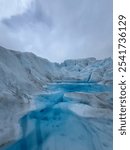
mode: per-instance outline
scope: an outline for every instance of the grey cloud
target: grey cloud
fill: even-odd
[[[70,58],[89,57],[93,56],[98,58],[102,58],[112,56],[112,0],[77,0],[34,0],[32,4],[24,14],[20,15],[13,16],[9,19],[4,19],[0,24],[0,35],[2,35],[5,31],[4,38],[0,37],[0,43],[4,46],[18,50],[25,51],[31,51],[43,57],[45,57],[53,61],[62,61],[65,59]]]

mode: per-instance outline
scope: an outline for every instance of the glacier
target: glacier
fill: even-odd
[[[85,150],[112,150],[112,106],[113,108],[112,99],[112,84],[113,80],[112,76],[113,72],[112,67],[112,58],[107,58],[102,60],[98,60],[95,58],[91,58],[72,60],[66,60],[62,63],[54,63],[39,57],[32,53],[26,52],[21,52],[5,49],[7,48],[0,47],[0,118],[0,141],[1,149],[13,150],[17,149],[18,150],[22,148],[26,150],[38,149],[41,150],[69,150],[78,149]]]

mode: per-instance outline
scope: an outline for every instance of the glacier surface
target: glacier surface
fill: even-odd
[[[103,128],[102,132],[103,136],[107,136],[104,132],[104,128],[101,124],[105,124],[109,131],[111,131],[112,119],[112,81],[113,83],[112,74],[112,58],[107,58],[102,60],[98,60],[95,58],[91,58],[72,60],[65,60],[62,64],[57,63],[53,63],[45,59],[39,57],[33,54],[34,53],[24,52],[24,53],[6,49],[7,48],[0,47],[0,144],[1,146],[9,144],[14,141],[20,139],[22,131],[19,122],[20,118],[29,112],[33,110],[46,108],[49,105],[55,105],[52,110],[48,110],[47,116],[51,119],[55,113],[55,111],[61,110],[61,122],[67,124],[62,129],[67,129],[67,126],[72,126],[71,117],[77,124],[77,128],[81,129],[81,122],[91,130],[95,130],[92,128]],[[60,133],[53,133],[46,142],[41,144],[41,150],[43,146],[51,150],[53,147],[49,147],[49,143],[53,143],[55,138],[58,140],[61,137]],[[71,144],[69,141],[73,135],[69,135],[69,137],[63,137],[60,144],[55,146],[61,150],[61,147],[64,140],[66,143]],[[79,132],[74,134],[76,129],[71,128],[74,135],[77,141],[76,137],[81,133]],[[85,144],[82,148],[77,146],[76,147],[77,142],[75,142],[75,149],[84,149]],[[36,122],[32,120],[29,121],[33,127]],[[39,103],[35,103],[36,95],[40,95],[37,101]],[[108,147],[104,144],[109,150],[112,143],[109,144],[107,143]],[[88,135],[83,134],[83,136],[87,141]],[[47,97],[43,104],[42,100],[43,97]],[[59,103],[61,96],[64,101]],[[87,89],[84,83],[89,84]],[[108,134],[108,139],[113,138]],[[86,133],[85,128],[81,132]],[[66,119],[62,119],[64,116],[65,113]],[[83,121],[79,122],[79,117]],[[41,93],[45,95],[40,97]],[[29,135],[25,136],[25,140],[26,139]],[[90,126],[86,124],[88,119],[88,123]],[[95,121],[95,125],[91,123]],[[91,143],[90,138],[88,143]],[[31,148],[36,150],[36,147]],[[49,131],[51,127],[47,128]],[[94,132],[90,134],[93,136]],[[95,119],[94,116],[98,116]],[[70,131],[68,128],[68,134]],[[38,120],[41,121],[40,117]],[[34,141],[32,139],[30,142]],[[55,127],[55,121],[54,124]]]
[[[57,89],[57,84],[53,85],[51,90],[50,85],[48,89],[50,92],[39,95],[37,97],[35,100],[37,106],[37,110],[31,112],[24,116],[21,120],[22,134],[21,139],[16,142],[5,150],[21,150],[21,148],[25,150],[85,150],[112,150],[112,95],[108,89],[111,87],[102,89],[105,89],[101,92],[94,92],[96,84],[95,85],[91,84],[91,86],[88,83],[84,84],[84,88],[83,87],[81,91],[79,82],[73,87],[73,93],[71,87],[70,89],[66,88],[65,84],[61,84],[62,89]],[[89,90],[89,92],[85,92],[84,90],[85,87],[88,88],[92,86],[94,87]],[[67,84],[67,87],[70,86],[72,87],[73,84]],[[54,89],[59,91],[55,93]],[[80,89],[80,92],[77,91],[77,89]],[[78,92],[74,92],[75,90]]]

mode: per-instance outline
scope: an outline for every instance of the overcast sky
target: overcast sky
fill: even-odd
[[[30,51],[40,56],[48,59],[52,61],[57,61],[59,62],[65,59],[76,58],[95,57],[99,59],[107,57],[112,56],[112,0],[0,0],[0,45],[12,49],[22,51]]]

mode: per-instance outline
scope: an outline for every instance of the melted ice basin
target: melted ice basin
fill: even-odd
[[[37,110],[29,113],[21,119],[22,135],[21,139],[17,141],[12,145],[5,150],[112,150],[112,92],[112,87],[102,86],[104,85],[88,84],[73,83],[71,84],[54,84],[48,86],[48,91],[38,96],[36,99]]]

